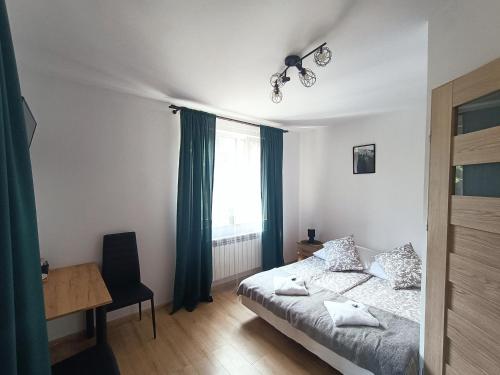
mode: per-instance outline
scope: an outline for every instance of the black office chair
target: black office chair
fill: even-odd
[[[107,311],[113,311],[134,304],[138,303],[139,307],[139,318],[142,319],[142,315],[141,302],[151,300],[151,307],[154,337],[156,340],[156,328],[154,302],[154,294],[148,287],[141,283],[139,261],[135,231],[126,233],[110,234],[104,236],[103,243],[103,251],[102,274],[104,280],[113,300],[111,304],[106,306]]]

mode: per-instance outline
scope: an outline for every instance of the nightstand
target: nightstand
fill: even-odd
[[[302,260],[311,256],[312,256],[314,252],[319,250],[323,247],[323,243],[320,241],[315,241],[311,243],[307,240],[303,240],[298,242],[297,243],[297,255],[298,261]]]

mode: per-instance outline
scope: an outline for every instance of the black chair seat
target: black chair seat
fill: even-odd
[[[121,375],[114,355],[110,347],[106,344],[102,344],[94,346],[75,355],[52,366],[52,375]]]
[[[153,297],[153,293],[148,287],[141,283],[136,284],[119,286],[113,286],[108,289],[111,295],[113,302],[105,307],[107,311],[111,311],[134,304],[145,301],[151,300]]]

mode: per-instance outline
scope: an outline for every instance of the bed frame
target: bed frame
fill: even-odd
[[[314,354],[344,375],[374,375],[373,373],[356,365],[352,362],[317,342],[301,331],[292,326],[289,322],[278,317],[258,303],[244,296],[239,296],[240,300],[243,305],[263,319],[283,334],[295,341]],[[363,247],[357,246],[362,263],[367,266],[369,259],[380,252]]]

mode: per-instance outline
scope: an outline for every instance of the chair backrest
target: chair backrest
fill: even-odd
[[[108,287],[131,284],[140,282],[140,271],[136,237],[135,232],[125,232],[127,233],[108,234],[103,237],[103,250],[102,275],[105,282]]]

